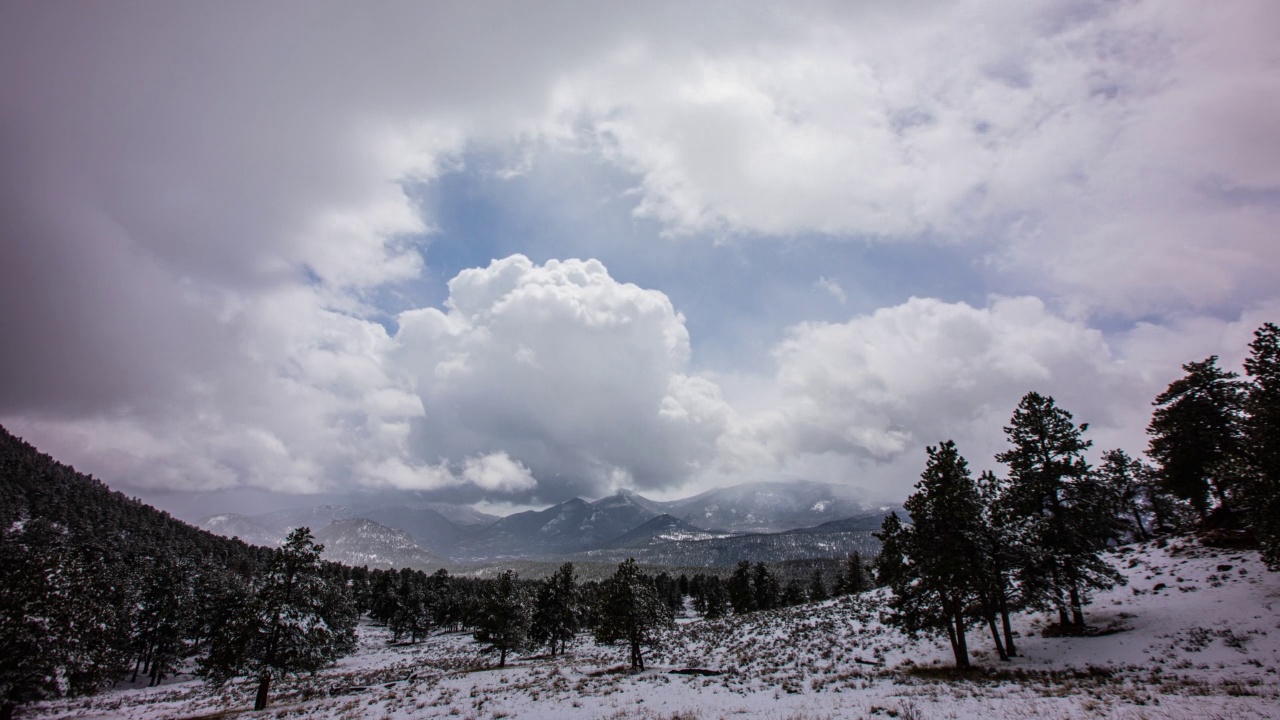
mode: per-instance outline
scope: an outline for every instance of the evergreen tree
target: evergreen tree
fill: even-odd
[[[1015,572],[1026,556],[1026,548],[1019,545],[1010,509],[1002,496],[1006,485],[989,470],[980,475],[977,484],[982,506],[981,537],[982,574],[980,578],[979,591],[982,601],[984,618],[994,627],[994,614],[1000,615],[1004,641],[996,640],[997,649],[1003,646],[1002,660],[1017,656],[1017,651],[1012,633],[1011,612],[1022,607],[1016,591]]]
[[[1010,538],[1021,550],[1017,575],[1025,601],[1032,606],[1057,608],[1061,628],[1079,630],[1084,627],[1083,604],[1089,590],[1110,588],[1122,577],[1100,557],[1108,538],[1115,533],[1106,509],[1114,505],[1082,456],[1091,443],[1082,437],[1088,424],[1076,426],[1070,413],[1056,406],[1053,398],[1032,392],[1024,396],[1005,431],[1012,448],[995,456],[1009,468],[1009,483],[1000,501],[1008,515]]]
[[[679,589],[678,581],[665,572],[661,572],[654,578],[655,586],[660,596],[674,615],[679,615],[683,608],[683,597]]]
[[[400,600],[399,573],[395,571],[388,571],[379,569],[375,571],[374,576],[370,583],[369,615],[372,619],[389,627],[397,615]]]
[[[482,602],[474,636],[477,641],[489,645],[490,649],[500,653],[499,668],[505,667],[507,653],[521,650],[527,645],[532,616],[524,590],[518,582],[518,577],[514,571],[506,570],[491,585]]]
[[[1204,524],[1208,522],[1215,503],[1224,516],[1223,521],[1230,521],[1233,500],[1242,468],[1242,417],[1244,389],[1236,373],[1217,368],[1217,355],[1202,361],[1182,365],[1186,375],[1170,384],[1154,401],[1156,409],[1147,430],[1151,437],[1147,454],[1158,464],[1160,475],[1167,489],[1175,495],[1190,502]]]
[[[713,575],[706,578],[703,589],[704,603],[704,619],[717,619],[726,616],[730,609],[730,605],[727,592],[724,584],[718,576]]]
[[[531,636],[536,642],[549,644],[552,657],[564,651],[577,634],[580,626],[580,605],[579,590],[573,564],[565,563],[555,573],[540,584],[533,614]]]
[[[151,685],[157,685],[174,672],[181,663],[194,652],[194,639],[198,632],[198,603],[195,593],[196,585],[190,581],[198,574],[196,568],[188,561],[165,554],[152,559],[142,577],[135,606],[133,628],[135,662],[132,679],[137,679],[139,671],[149,676]]]
[[[619,565],[613,576],[602,585],[601,592],[600,623],[595,629],[596,641],[603,644],[625,643],[629,649],[631,670],[638,671],[644,670],[643,648],[655,646],[662,631],[674,625],[674,619],[669,607],[660,597],[652,580],[641,573],[632,558]]]
[[[1272,569],[1280,569],[1280,326],[1267,322],[1255,332],[1255,339],[1250,345],[1251,352],[1243,367],[1250,379],[1244,402],[1246,416],[1243,429],[1249,478],[1247,508],[1252,528],[1260,543],[1263,558]]]
[[[828,599],[829,597],[822,575],[821,570],[815,569],[812,575],[808,588],[808,599],[813,602],[820,602]]]
[[[201,671],[209,682],[219,686],[237,676],[255,677],[259,681],[254,710],[267,707],[272,683],[291,674],[315,671],[327,666],[354,649],[356,617],[353,604],[344,586],[328,581],[323,575],[320,554],[324,547],[315,544],[309,528],[301,527],[291,532],[283,546],[275,551],[267,573],[256,580],[252,595],[212,639],[210,652],[201,665]]]
[[[787,583],[783,592],[782,603],[783,606],[790,607],[802,604],[807,601],[807,595],[804,584],[799,578],[793,577]]]
[[[756,609],[756,601],[752,578],[752,568],[750,562],[746,560],[741,560],[725,586],[729,602],[732,607],[734,614],[745,614]]]
[[[422,571],[405,568],[400,571],[395,608],[390,625],[394,638],[398,640],[402,635],[409,634],[411,644],[416,644],[420,637],[425,636],[430,630],[434,610],[432,594],[425,575]]]
[[[117,606],[99,599],[112,581],[105,569],[68,542],[67,532],[42,519],[32,519],[0,530],[0,720],[10,720],[17,706],[49,698],[92,693],[125,673],[126,618]]]
[[[854,551],[847,556],[845,563],[844,582],[844,594],[859,594],[869,589],[861,553]]]
[[[891,587],[898,583],[902,582],[907,573],[907,554],[909,550],[910,534],[909,528],[903,525],[897,513],[894,511],[884,518],[880,531],[872,534],[881,542],[881,550],[873,564],[878,585]]]
[[[754,567],[751,584],[755,610],[769,610],[778,607],[780,593],[780,589],[776,578],[763,562],[759,562]]]
[[[884,560],[894,593],[889,621],[910,634],[925,632],[943,632],[949,638],[957,668],[967,668],[970,664],[966,636],[967,621],[966,610],[976,593],[976,581],[981,572],[981,499],[966,462],[950,440],[936,447],[927,447],[928,462],[915,491],[903,505],[914,521],[911,530],[901,527],[895,515],[886,518],[881,534],[885,539],[886,549],[898,555],[898,560]]]

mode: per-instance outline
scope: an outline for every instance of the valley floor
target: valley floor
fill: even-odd
[[[662,648],[645,657],[650,669],[635,676],[624,672],[625,649],[597,647],[585,638],[565,658],[517,657],[503,670],[467,634],[440,634],[416,645],[391,646],[385,629],[363,625],[359,651],[330,670],[279,688],[268,711],[252,713],[252,687],[247,682],[215,692],[195,680],[156,688],[119,690],[89,698],[46,703],[27,709],[27,714],[44,718],[379,718],[572,719],[601,718],[670,720],[756,718],[807,720],[838,718],[960,719],[965,718],[1280,718],[1280,574],[1268,572],[1253,552],[1210,549],[1190,539],[1177,539],[1160,548],[1153,543],[1122,548],[1111,557],[1130,582],[1095,597],[1086,617],[1098,634],[1080,638],[1045,638],[1043,614],[1022,614],[1015,622],[1021,656],[1004,664],[994,657],[989,637],[975,629],[968,636],[979,670],[963,678],[947,670],[951,652],[944,641],[910,640],[878,622],[881,592],[718,621],[681,623]],[[719,674],[674,674],[692,667]]]

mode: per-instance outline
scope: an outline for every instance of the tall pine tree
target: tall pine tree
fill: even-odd
[[[903,505],[914,521],[910,529],[900,526],[895,515],[886,518],[881,534],[887,550],[898,557],[887,557],[883,564],[892,580],[891,622],[910,634],[939,632],[948,636],[957,668],[968,668],[970,664],[966,633],[968,623],[967,609],[974,598],[981,573],[981,499],[966,462],[950,440],[927,449],[928,459],[915,491]]]
[[[74,546],[65,530],[42,519],[30,519],[0,531],[0,720],[10,720],[17,706],[40,700],[95,692],[107,683],[124,675],[126,656],[127,618],[123,609],[101,599],[114,580],[83,548]]]
[[[1271,568],[1280,570],[1280,327],[1267,322],[1255,332],[1255,338],[1250,346],[1251,352],[1244,365],[1250,380],[1246,390],[1244,432],[1248,472],[1249,500],[1247,509],[1252,527],[1260,543],[1263,557]]]
[[[613,576],[602,585],[599,623],[594,630],[597,642],[604,644],[624,643],[628,648],[631,671],[644,670],[643,648],[657,645],[661,632],[674,625],[674,618],[669,607],[659,595],[652,579],[641,573],[634,559],[629,559],[619,565]]]
[[[1032,392],[1024,396],[1005,430],[1011,448],[995,457],[1008,467],[1008,484],[1000,501],[1008,515],[1012,539],[1021,549],[1017,574],[1024,600],[1031,606],[1058,609],[1060,628],[1077,632],[1084,627],[1083,605],[1090,590],[1110,588],[1122,578],[1100,555],[1115,531],[1101,509],[1112,504],[1082,455],[1091,443],[1083,438],[1088,424],[1076,425],[1070,413],[1056,406],[1053,398]]]
[[[1244,387],[1237,374],[1217,368],[1217,355],[1202,361],[1182,365],[1186,374],[1172,383],[1154,400],[1155,410],[1147,431],[1151,437],[1147,454],[1157,463],[1161,479],[1171,493],[1190,502],[1204,524],[1209,524],[1211,511],[1219,511],[1219,523],[1233,523],[1233,505],[1242,471],[1242,415],[1244,399]]]
[[[573,563],[564,563],[555,573],[540,584],[535,604],[532,623],[531,636],[536,642],[549,644],[552,657],[564,651],[577,634],[580,627],[580,595]]]
[[[477,641],[489,645],[491,649],[499,653],[499,668],[504,667],[508,652],[521,650],[528,644],[532,615],[527,596],[514,571],[506,570],[494,581],[484,596],[479,609],[474,636]]]
[[[267,707],[272,683],[293,674],[316,671],[331,664],[354,649],[357,616],[346,586],[325,578],[320,557],[323,547],[315,544],[309,528],[301,527],[290,533],[283,546],[276,550],[266,574],[256,580],[252,595],[213,639],[209,656],[202,662],[201,671],[212,684],[221,685],[237,676],[255,677],[258,682],[255,711]]]

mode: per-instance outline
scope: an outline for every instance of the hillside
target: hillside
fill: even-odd
[[[41,518],[65,527],[76,545],[96,547],[99,554],[109,554],[113,561],[127,564],[139,557],[151,557],[161,552],[245,570],[265,560],[267,551],[196,528],[137,500],[115,491],[99,480],[56,461],[0,426],[0,527],[7,527],[26,518]]]
[[[490,669],[491,659],[465,634],[439,634],[416,646],[389,646],[384,628],[362,626],[361,651],[313,679],[283,688],[273,711],[322,718],[384,717],[643,718],[659,720],[721,717],[819,719],[836,717],[969,718],[1270,718],[1280,709],[1280,634],[1277,630],[1280,577],[1265,570],[1254,552],[1215,549],[1185,539],[1123,548],[1109,558],[1123,573],[1128,584],[1097,595],[1087,612],[1096,636],[1071,638],[1043,637],[1044,615],[1029,613],[1014,616],[1022,656],[1006,664],[994,659],[982,634],[971,629],[969,638],[979,670],[961,677],[946,669],[949,651],[938,639],[911,640],[878,622],[882,592],[716,621],[683,621],[650,659],[650,669],[635,676],[622,673],[623,649],[597,647],[582,637],[566,658],[523,657],[505,670]],[[147,690],[133,690],[38,706],[39,717],[161,717],[202,715],[246,704],[246,686],[236,686],[227,695],[191,682]],[[326,696],[334,688],[347,688],[346,694]],[[692,666],[699,674],[672,673]]]

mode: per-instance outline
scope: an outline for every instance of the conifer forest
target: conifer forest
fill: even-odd
[[[325,679],[342,660],[367,650],[370,643],[414,651],[414,661],[396,663],[409,682],[454,672],[538,668],[525,681],[536,698],[539,683],[562,683],[565,663],[617,663],[609,673],[644,677],[658,668],[687,677],[748,680],[765,655],[732,660],[721,654],[774,623],[784,638],[804,626],[803,641],[836,644],[846,641],[849,627],[895,633],[903,641],[945,641],[948,662],[923,676],[955,680],[999,676],[1026,653],[1028,618],[1043,618],[1039,633],[1045,638],[1085,640],[1123,625],[1097,598],[1133,583],[1132,595],[1142,593],[1130,568],[1169,548],[1201,548],[1198,556],[1258,554],[1266,568],[1280,568],[1280,328],[1268,322],[1256,331],[1242,376],[1218,366],[1216,357],[1184,364],[1184,373],[1154,400],[1148,448],[1104,450],[1092,465],[1088,427],[1052,398],[1029,391],[1013,411],[1004,430],[1008,447],[995,458],[1005,471],[974,474],[958,446],[946,438],[924,449],[924,468],[901,512],[886,515],[876,535],[882,547],[874,558],[852,554],[815,568],[741,561],[731,568],[675,572],[628,559],[600,579],[586,579],[567,561],[536,580],[496,565],[479,572],[358,567],[323,560],[309,527],[298,527],[276,548],[220,538],[113,491],[103,481],[78,473],[7,432],[0,436],[0,718],[63,712],[76,698],[119,696],[122,688],[179,687],[178,679],[211,698],[241,687],[246,706],[263,711],[284,695],[288,706],[369,691],[345,675]],[[927,671],[906,657],[889,664],[885,647],[863,646],[866,655],[829,663],[829,670],[911,675]],[[432,654],[448,639],[450,660],[465,667],[431,666]],[[1232,564],[1218,563],[1210,585],[1221,586]],[[1275,673],[1274,657],[1257,657],[1257,670]],[[459,642],[468,648],[470,660],[454,658]],[[702,649],[681,660],[680,644]]]

